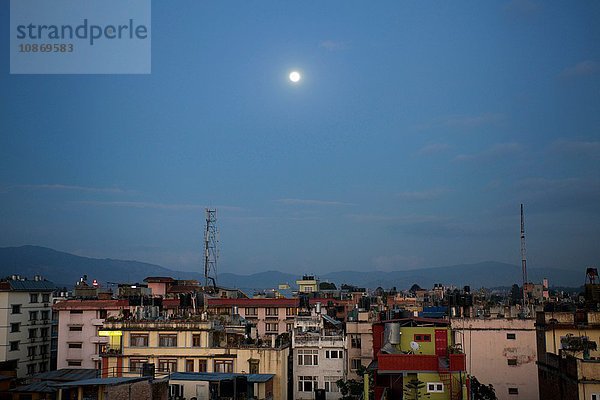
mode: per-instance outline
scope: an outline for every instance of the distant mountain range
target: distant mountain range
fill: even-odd
[[[200,273],[171,270],[158,265],[134,261],[88,258],[37,246],[28,246],[0,248],[0,276],[8,276],[16,274],[30,278],[39,274],[60,286],[72,287],[85,273],[90,279],[96,279],[104,285],[110,282],[127,283],[142,282],[147,276],[165,276],[180,279],[194,279],[202,281],[203,277]],[[509,286],[521,280],[521,269],[517,266],[499,262],[487,261],[479,263],[386,272],[372,270],[331,272],[318,276],[319,280],[335,283],[338,287],[342,284],[349,284],[373,289],[380,286],[386,289],[395,287],[399,290],[407,289],[415,283],[425,288],[430,288],[435,283],[459,286],[469,285],[473,288]],[[279,283],[288,283],[293,287],[300,276],[276,271],[267,271],[248,275],[222,273],[218,274],[218,284],[225,287],[236,287],[251,293],[254,290],[276,288]],[[567,270],[555,269],[530,268],[527,273],[531,281],[540,283],[543,278],[548,278],[551,286],[578,287],[584,283],[585,273],[584,269],[576,273]]]

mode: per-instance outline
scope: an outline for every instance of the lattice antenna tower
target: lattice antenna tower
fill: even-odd
[[[523,306],[525,310],[528,305],[528,300],[526,294],[525,286],[526,286],[528,280],[527,276],[526,257],[526,244],[525,239],[524,216],[524,208],[522,203],[521,206],[521,222],[520,245],[521,256],[522,274],[522,279],[523,287],[522,285],[523,297]]]
[[[217,262],[219,254],[218,251],[218,230],[216,225],[217,217],[217,209],[206,208],[205,211],[206,223],[204,237],[204,269],[205,287],[209,287],[209,281],[212,281],[212,285],[216,288],[217,268]]]

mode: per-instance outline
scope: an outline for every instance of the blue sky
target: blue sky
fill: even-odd
[[[273,269],[301,274],[341,270],[394,270],[493,260],[519,264],[519,203],[525,203],[528,266],[568,268],[584,277],[584,267],[598,264],[600,247],[600,2],[538,2],[525,0],[502,2],[381,2],[374,6],[364,2],[338,1],[283,2],[201,1],[152,2],[152,75],[9,75],[9,2],[0,2],[1,55],[0,78],[0,246],[37,244],[88,256],[143,260],[182,270],[201,270],[204,206],[217,207],[220,233],[219,272],[249,273]],[[300,84],[291,85],[286,76],[295,68],[304,75]]]

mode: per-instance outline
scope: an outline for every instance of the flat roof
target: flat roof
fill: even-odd
[[[272,374],[251,374],[229,373],[204,373],[182,372],[178,372],[170,374],[170,380],[197,381],[201,381],[218,382],[228,380],[232,380],[237,377],[246,377],[249,383],[264,383],[269,381],[276,375]]]
[[[59,388],[64,388],[84,386],[89,386],[110,385],[115,386],[117,385],[133,383],[152,379],[149,377],[111,377],[109,378],[100,378],[88,379],[70,382],[64,383],[53,384],[54,387]]]

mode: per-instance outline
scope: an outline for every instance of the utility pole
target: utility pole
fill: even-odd
[[[521,206],[521,232],[520,236],[521,244],[521,258],[522,272],[522,276],[523,308],[523,312],[526,317],[529,315],[528,302],[527,295],[525,287],[528,280],[527,276],[526,257],[525,229],[524,228],[524,208],[522,203]]]

